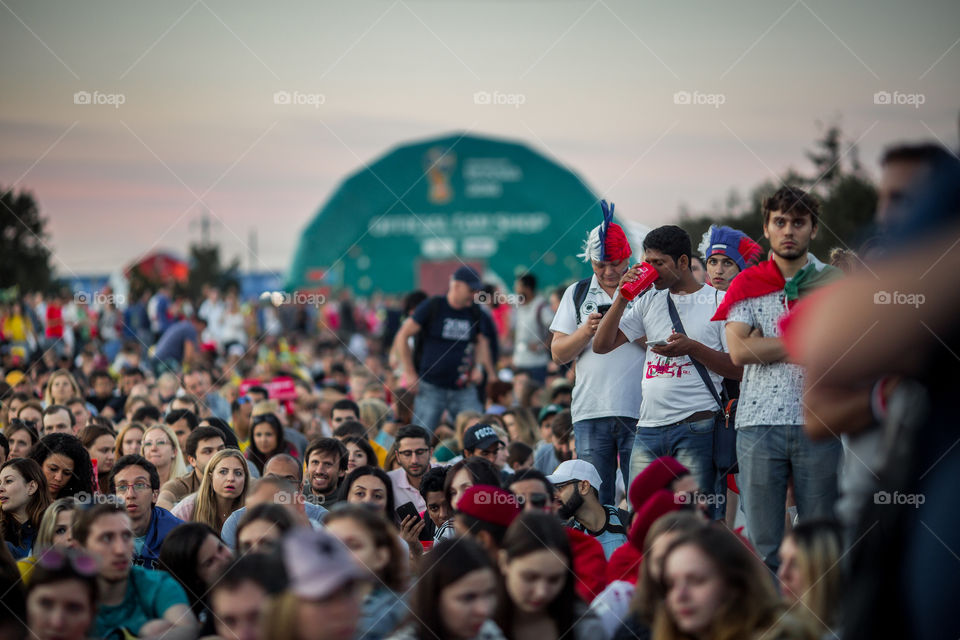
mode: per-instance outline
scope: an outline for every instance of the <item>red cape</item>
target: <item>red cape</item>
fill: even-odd
[[[743,300],[763,296],[784,289],[786,282],[783,276],[773,260],[767,260],[744,270],[733,279],[714,315],[711,320],[726,320],[733,305]]]

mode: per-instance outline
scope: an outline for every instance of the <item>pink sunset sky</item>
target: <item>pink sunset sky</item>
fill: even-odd
[[[288,267],[300,231],[344,177],[402,142],[462,131],[523,141],[577,172],[600,195],[616,202],[617,214],[652,225],[675,220],[681,205],[700,211],[791,167],[809,172],[803,153],[820,133],[817,122],[839,122],[849,140],[857,142],[863,164],[876,176],[876,161],[884,146],[903,140],[933,140],[956,149],[960,85],[960,6],[957,2],[842,2],[815,0],[642,2],[605,0],[561,2],[401,0],[334,2],[3,0],[0,5],[0,72],[4,95],[0,110],[0,186],[32,190],[48,223],[55,268],[61,276],[108,272],[155,248],[186,252],[187,243],[200,237],[196,222],[205,207],[225,259],[240,256],[244,267],[282,271]],[[483,91],[512,96],[514,104],[476,104],[473,93]],[[315,104],[275,104],[278,90],[306,97]],[[676,93],[686,92],[704,104],[676,104]],[[102,104],[76,104],[75,93],[87,92]],[[252,229],[259,237],[255,257],[246,245]]]

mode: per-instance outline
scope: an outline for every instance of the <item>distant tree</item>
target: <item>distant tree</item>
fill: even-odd
[[[7,288],[17,285],[20,292],[33,291],[50,291],[55,285],[50,264],[51,253],[48,247],[49,238],[46,229],[46,220],[41,217],[38,206],[32,194],[22,190],[18,193],[0,187],[0,262],[0,288]]]
[[[240,283],[240,260],[236,257],[225,269],[221,264],[219,246],[214,244],[191,244],[190,249],[190,270],[187,291],[188,295],[195,299],[200,299],[205,284],[223,290],[232,286],[239,289]]]
[[[847,145],[839,125],[830,125],[815,143],[815,149],[804,153],[814,166],[811,174],[804,174],[789,168],[777,181],[769,179],[754,187],[746,200],[740,199],[735,191],[731,191],[723,208],[715,206],[712,212],[693,214],[685,207],[681,208],[678,224],[690,234],[694,250],[698,247],[703,235],[711,224],[726,225],[745,232],[765,247],[769,247],[762,234],[762,201],[783,185],[793,185],[812,190],[821,200],[821,220],[818,236],[811,245],[811,252],[825,261],[831,248],[839,246],[856,249],[865,238],[874,216],[877,200],[876,188],[860,165],[856,145]]]

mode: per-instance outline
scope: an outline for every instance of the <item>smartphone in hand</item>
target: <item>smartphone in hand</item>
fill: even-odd
[[[412,516],[418,520],[420,519],[419,513],[412,501],[401,505],[396,509],[396,513],[401,524],[408,516]]]

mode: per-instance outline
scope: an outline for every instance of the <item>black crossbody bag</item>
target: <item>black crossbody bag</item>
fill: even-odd
[[[713,453],[714,465],[719,474],[725,475],[738,472],[738,467],[736,449],[736,433],[733,416],[735,415],[737,399],[729,399],[725,402],[714,386],[705,366],[693,357],[689,356],[691,361],[703,382],[711,393],[720,408],[714,423]],[[670,317],[676,331],[685,335],[686,333],[674,303],[668,292],[667,297],[667,304]]]

